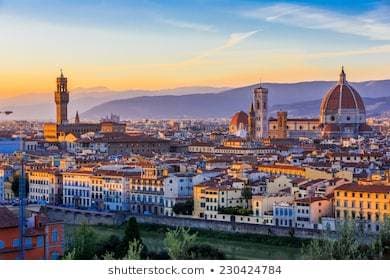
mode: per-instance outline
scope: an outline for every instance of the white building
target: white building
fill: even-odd
[[[33,202],[37,203],[62,204],[62,175],[55,169],[42,169],[40,170],[34,170],[30,171],[28,176],[29,184],[29,188],[28,199]]]

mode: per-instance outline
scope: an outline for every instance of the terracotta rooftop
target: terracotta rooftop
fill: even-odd
[[[381,193],[390,193],[390,186],[388,185],[360,185],[356,183],[348,183],[335,188],[335,191],[339,190],[340,191],[351,191],[362,192]]]

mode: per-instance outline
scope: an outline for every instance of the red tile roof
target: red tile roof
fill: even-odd
[[[356,183],[348,183],[335,188],[335,190],[346,191],[366,192],[377,193],[390,193],[390,186],[388,185],[360,185]]]

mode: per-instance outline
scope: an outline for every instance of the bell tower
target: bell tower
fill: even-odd
[[[56,81],[57,87],[57,89],[54,94],[55,94],[56,112],[56,121],[58,125],[64,124],[68,123],[67,114],[67,106],[69,102],[69,93],[67,87],[67,78],[63,76],[62,68],[61,71],[60,77],[57,77]]]
[[[260,84],[260,86],[254,89],[253,96],[253,100],[255,115],[255,138],[258,140],[269,137],[268,136],[268,89],[263,87]]]

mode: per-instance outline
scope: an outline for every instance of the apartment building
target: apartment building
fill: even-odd
[[[341,221],[350,220],[358,221],[363,223],[368,231],[380,231],[380,224],[383,223],[385,218],[390,216],[390,185],[363,185],[355,183],[348,183],[335,188],[335,199],[334,203],[335,213],[335,218]]]
[[[29,188],[28,197],[29,201],[36,203],[45,204],[47,203],[55,205],[62,203],[62,197],[63,191],[62,187],[63,185],[62,178],[62,174],[56,169],[40,169],[38,170],[32,170],[28,172],[28,176]]]

